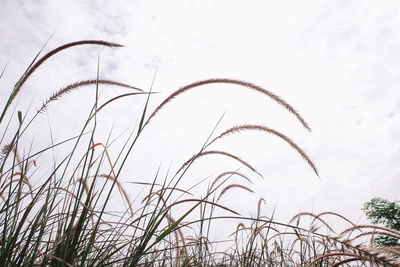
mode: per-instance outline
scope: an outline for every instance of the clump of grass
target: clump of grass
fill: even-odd
[[[271,216],[267,216],[260,211],[264,199],[258,200],[256,217],[245,217],[232,208],[217,202],[234,188],[250,192],[254,191],[251,187],[240,183],[227,183],[233,175],[252,185],[252,179],[237,170],[223,172],[211,180],[203,196],[196,196],[190,189],[209,180],[205,179],[190,188],[181,188],[181,181],[196,161],[204,156],[217,155],[230,158],[262,177],[250,163],[225,151],[205,149],[227,135],[252,130],[270,133],[282,139],[298,152],[318,176],[317,168],[307,154],[290,138],[278,131],[264,126],[253,124],[232,127],[214,138],[210,137],[196,154],[181,165],[172,177],[161,175],[162,169],[157,171],[152,181],[135,183],[146,191],[145,197],[132,199],[121,180],[121,173],[145,128],[167,104],[183,93],[206,84],[224,83],[251,89],[271,98],[295,116],[306,129],[311,129],[296,110],[277,95],[254,84],[237,80],[219,78],[200,81],[184,86],[173,93],[163,101],[148,115],[148,103],[152,93],[111,79],[92,79],[71,84],[57,91],[43,102],[42,106],[33,114],[7,113],[21,89],[29,89],[27,82],[33,73],[49,58],[66,49],[82,45],[98,45],[116,48],[122,46],[111,42],[85,40],[61,46],[40,57],[40,51],[13,88],[1,114],[0,125],[3,132],[0,141],[0,266],[340,266],[398,266],[399,248],[376,248],[369,246],[368,239],[377,234],[400,238],[400,233],[383,227],[356,225],[334,212],[315,214],[305,212],[297,214],[288,224],[278,222]],[[91,111],[79,134],[61,142],[54,143],[37,152],[27,149],[23,139],[32,122],[52,103],[71,91],[90,85],[95,87],[96,94]],[[128,96],[146,96],[140,122],[136,131],[132,132],[114,159],[109,152],[113,143],[110,136],[105,141],[97,142],[95,134],[98,130],[97,113],[113,102]],[[227,240],[213,240],[213,224],[221,220],[232,222],[238,221],[237,227]],[[100,86],[116,86],[135,91],[118,95],[99,105],[98,91]],[[350,227],[337,235],[325,219],[329,215],[348,221]],[[40,159],[62,144],[66,146],[67,152],[64,157],[49,164]],[[112,207],[115,200],[122,204],[119,210]],[[19,121],[15,130],[10,125],[13,120]],[[305,217],[311,219],[310,225],[304,225]],[[216,216],[217,209],[228,215]],[[172,212],[177,208],[184,210],[182,214]],[[51,168],[47,174],[39,171],[44,168]],[[195,217],[195,210],[199,210],[199,218]],[[114,199],[116,192],[119,199]]]

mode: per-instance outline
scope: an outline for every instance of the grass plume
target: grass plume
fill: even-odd
[[[309,131],[311,131],[311,129],[304,119],[302,117],[292,106],[275,94],[261,87],[251,83],[243,81],[233,79],[221,78],[217,78],[213,79],[210,79],[198,81],[182,87],[173,93],[168,97],[159,105],[156,108],[150,116],[149,115],[148,122],[168,103],[178,96],[192,89],[199,87],[203,85],[218,83],[228,84],[232,84],[237,85],[251,89],[261,93],[266,96],[272,98],[276,102],[282,106],[295,116],[305,128]]]
[[[240,188],[252,193],[254,193],[254,191],[247,187],[239,184],[233,184],[226,186],[221,192],[219,196],[218,197],[217,201],[219,201],[221,198],[225,193],[233,188]]]
[[[229,129],[213,139],[210,143],[211,144],[216,141],[216,140],[228,135],[241,132],[244,131],[248,131],[250,130],[266,132],[274,135],[282,139],[288,143],[291,147],[295,149],[308,164],[313,170],[317,176],[319,176],[318,171],[315,165],[305,152],[293,141],[288,137],[280,132],[262,125],[243,125],[239,126],[236,126]]]
[[[263,177],[260,173],[256,171],[256,169],[249,164],[249,163],[234,155],[230,153],[223,151],[212,150],[208,151],[204,151],[194,155],[189,159],[180,167],[176,173],[177,174],[181,172],[181,171],[191,163],[197,159],[207,155],[218,154],[216,155],[221,155],[232,158],[241,163],[248,168],[262,177]]]
[[[39,108],[37,112],[40,113],[44,111],[50,102],[56,101],[58,99],[64,95],[69,93],[81,87],[85,87],[91,85],[96,85],[100,84],[103,85],[116,86],[131,89],[136,90],[140,92],[143,92],[143,90],[133,86],[126,84],[110,80],[99,79],[93,79],[89,80],[86,80],[74,83],[64,87],[59,90],[52,95],[52,96],[45,100],[41,107]]]

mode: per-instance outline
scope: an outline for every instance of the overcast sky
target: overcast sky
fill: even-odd
[[[55,91],[70,83],[96,77],[97,57],[99,53],[101,78],[116,80],[149,90],[156,69],[157,73],[153,90],[161,92],[150,99],[151,110],[178,87],[199,80],[218,77],[245,80],[269,89],[295,107],[311,126],[312,132],[307,132],[290,113],[266,97],[244,88],[222,85],[205,86],[182,95],[163,109],[147,128],[134,153],[122,181],[150,181],[160,164],[165,175],[169,164],[174,171],[198,150],[222,114],[227,112],[216,133],[238,124],[247,123],[265,125],[286,134],[308,153],[320,172],[320,180],[295,151],[276,137],[260,133],[242,133],[219,141],[213,148],[233,153],[251,163],[265,178],[252,176],[254,184],[241,183],[255,190],[254,195],[234,189],[221,199],[221,203],[235,208],[244,215],[254,214],[259,197],[266,199],[265,213],[269,214],[276,206],[277,214],[283,221],[301,211],[335,211],[355,221],[366,222],[360,207],[374,196],[393,200],[398,198],[400,183],[400,60],[400,4],[396,1],[122,1],[28,1],[2,0],[0,11],[0,68],[10,61],[0,84],[0,101],[3,105],[13,85],[49,37],[53,35],[45,49],[45,52],[65,43],[85,39],[105,40],[125,44],[124,48],[114,49],[86,46],[64,51],[44,64],[25,85],[19,96],[19,102],[25,111],[30,103],[35,108]],[[78,133],[93,101],[94,88],[87,88],[70,94],[50,105],[47,111],[34,125],[27,140],[35,139],[39,143],[48,144],[48,121],[57,141]],[[99,119],[105,137],[114,124],[114,136],[135,128],[145,97],[125,98],[104,112]],[[198,161],[188,173],[182,186],[187,187],[208,176],[214,177],[219,171],[236,170],[240,164],[214,156]],[[102,88],[102,100],[126,91],[120,89]],[[206,183],[196,193],[204,195]],[[253,175],[243,167],[243,172]]]

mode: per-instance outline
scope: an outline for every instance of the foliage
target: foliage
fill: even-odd
[[[370,201],[365,203],[363,209],[368,219],[374,224],[381,224],[391,229],[395,230],[400,231],[400,201],[391,202],[385,199],[379,198],[374,198]],[[395,246],[399,246],[400,244],[398,239],[388,236],[378,236],[374,239],[374,243],[378,246],[383,246],[388,247]]]

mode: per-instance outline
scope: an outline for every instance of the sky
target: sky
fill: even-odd
[[[312,128],[310,133],[285,109],[259,93],[235,85],[213,85],[200,87],[180,96],[170,103],[152,120],[130,158],[121,180],[128,187],[131,181],[151,181],[159,165],[164,175],[169,167],[172,171],[197,152],[221,116],[225,114],[216,131],[220,133],[233,126],[243,124],[264,125],[282,132],[294,140],[312,159],[321,174],[318,178],[300,156],[282,140],[264,133],[245,133],[233,135],[220,140],[211,148],[231,152],[252,164],[265,178],[260,178],[235,162],[217,156],[201,159],[190,169],[181,186],[186,188],[209,176],[214,178],[219,172],[239,169],[251,177],[253,184],[233,179],[252,189],[254,194],[235,189],[221,199],[221,203],[237,210],[244,215],[254,215],[260,196],[267,201],[262,211],[269,215],[276,209],[276,218],[285,222],[300,211],[318,212],[335,211],[356,222],[365,223],[366,219],[361,210],[363,203],[375,197],[397,200],[400,184],[400,145],[398,141],[400,134],[400,4],[396,1],[157,1],[77,1],[27,1],[3,0],[0,12],[0,68],[8,64],[0,83],[0,104],[4,104],[13,86],[35,55],[50,37],[44,52],[66,43],[81,40],[104,40],[124,44],[123,48],[113,49],[90,46],[78,47],[62,52],[45,63],[24,86],[18,97],[18,105],[26,110],[30,105],[36,108],[55,91],[70,83],[96,77],[98,55],[100,59],[100,77],[127,83],[149,91],[154,76],[153,91],[159,92],[150,98],[150,110],[154,109],[167,96],[184,85],[207,78],[230,78],[251,82],[275,93],[289,103],[302,115]],[[67,95],[49,106],[46,113],[37,120],[26,137],[27,147],[33,139],[37,149],[48,144],[50,127],[55,140],[59,141],[78,133],[93,103],[94,88],[85,88]],[[145,101],[145,97],[131,97],[114,104],[99,117],[101,132],[97,137],[103,142],[112,128],[114,137],[134,129]],[[101,91],[101,99],[105,100],[127,91],[118,88],[104,87]],[[206,183],[192,190],[199,196],[205,193]],[[134,199],[136,190],[128,190]]]

